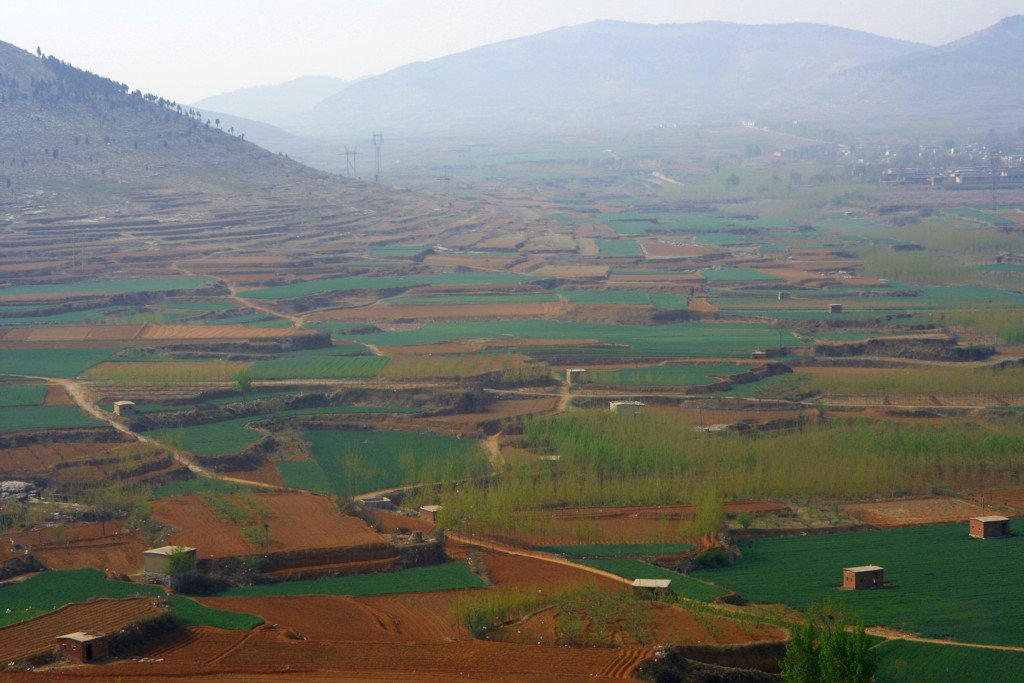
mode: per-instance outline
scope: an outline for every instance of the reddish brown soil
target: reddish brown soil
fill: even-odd
[[[752,642],[775,641],[783,640],[788,636],[783,629],[764,624],[738,620],[709,614],[698,615],[679,607],[656,602],[645,602],[640,605],[648,617],[649,642],[681,644],[740,644]],[[494,635],[494,639],[508,642],[565,645],[555,629],[559,615],[558,608],[553,607],[533,614],[525,621],[498,630]],[[612,639],[615,644],[630,647],[641,647],[646,643],[639,643],[627,632],[615,628]]]
[[[0,659],[4,664],[46,653],[54,647],[54,640],[56,636],[82,629],[86,625],[92,630],[108,633],[118,630],[134,622],[163,614],[166,610],[157,599],[145,597],[121,600],[99,599],[68,605],[55,611],[27,621],[0,629]]]
[[[514,587],[522,589],[533,589],[553,593],[564,588],[582,583],[593,584],[612,590],[624,590],[623,583],[591,573],[569,563],[553,562],[532,557],[494,552],[477,551],[477,555],[484,566],[495,585],[505,587]]]
[[[70,406],[75,405],[65,390],[63,386],[55,384],[48,384],[47,391],[44,402],[44,406]]]
[[[1024,512],[1024,488],[1012,488],[1008,489],[992,490],[976,493],[974,497],[976,512],[970,516],[986,514],[1000,514],[1008,516],[1018,515]],[[984,504],[984,511],[980,508]]]
[[[963,521],[983,513],[979,502],[949,497],[927,498],[857,503],[846,505],[841,512],[867,524],[884,527],[906,526]],[[988,514],[1005,514],[1011,512],[998,504],[988,506]]]
[[[121,469],[130,461],[133,468],[149,462],[165,459],[164,455],[155,450],[153,446],[139,443],[97,443],[57,442],[53,443],[31,444],[26,446],[4,449],[0,464],[0,475],[38,478],[66,484],[94,485],[121,473]]]
[[[272,515],[268,521],[271,539],[270,550],[277,551],[384,544],[386,539],[373,531],[361,520],[338,513],[332,499],[301,492],[259,493],[259,499],[272,509]],[[219,518],[196,496],[184,496],[153,501],[153,518],[178,530],[169,538],[168,543],[197,547],[201,558],[214,557],[218,558],[252,554],[261,548],[245,541],[237,525]]]
[[[274,463],[270,461],[264,461],[258,468],[235,471],[228,471],[224,473],[233,478],[276,486],[284,486],[284,483]]]
[[[23,547],[31,548],[32,553],[50,569],[72,569],[85,567],[131,574],[142,570],[142,552],[150,546],[137,535],[123,530],[123,520],[112,520],[102,523],[85,523],[47,526],[3,535],[4,547],[9,547],[8,538]]]
[[[205,628],[194,639],[151,655],[164,661],[146,666],[123,664],[104,667],[104,674],[116,675],[123,680],[135,678],[134,673],[145,674],[145,680],[158,680],[161,672],[178,674],[183,677],[204,678],[204,671],[221,677],[247,673],[247,680],[284,680],[295,669],[302,680],[377,681],[519,681],[524,682],[559,681],[603,681],[614,680],[604,674],[620,662],[620,650],[592,648],[584,649],[496,643],[471,640],[419,643],[365,642],[341,642],[329,640],[298,640],[284,628],[264,628],[240,637],[236,634],[218,635]]]

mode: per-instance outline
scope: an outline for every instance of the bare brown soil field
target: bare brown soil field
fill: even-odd
[[[151,546],[136,534],[128,533],[120,534],[96,539],[66,540],[31,547],[33,554],[51,570],[90,568],[130,575],[141,571],[143,566],[143,552]]]
[[[55,442],[51,443],[38,443],[3,449],[3,456],[0,460],[0,473],[7,476],[32,477],[63,482],[82,482],[102,480],[129,462],[137,464],[148,456],[159,457],[153,446],[139,443]]]
[[[264,461],[257,469],[235,470],[228,470],[223,473],[231,478],[266,484],[273,486],[284,486],[284,482],[281,478],[279,473],[273,462],[269,461]]]
[[[312,331],[293,328],[261,328],[242,325],[146,325],[139,338],[143,340],[155,340],[164,342],[170,340],[227,339],[245,339],[258,338],[265,339],[304,335],[313,333]]]
[[[677,283],[681,285],[692,286],[702,285],[707,281],[698,273],[684,273],[680,274],[676,273],[660,273],[656,270],[649,273],[637,274],[611,274],[607,280],[611,283],[633,283],[644,282]]]
[[[44,654],[52,650],[56,636],[86,628],[104,633],[111,633],[138,621],[161,615],[166,611],[160,601],[150,597],[119,600],[99,599],[81,603],[74,603],[40,617],[0,629],[0,662],[13,662]]]
[[[283,551],[385,544],[386,540],[372,530],[361,520],[337,512],[333,501],[326,497],[300,492],[258,493],[259,499],[271,509],[272,515],[267,521],[271,538],[269,546],[271,551]],[[189,546],[199,548],[199,558],[219,558],[253,554],[261,549],[243,540],[239,527],[218,517],[195,495],[153,500],[153,518],[178,530],[168,540],[169,544]]]
[[[623,583],[585,570],[568,562],[554,562],[533,557],[497,552],[489,552],[485,550],[477,555],[496,586],[536,590],[553,593],[565,588],[581,584],[595,584],[600,587],[615,591],[626,590]]]
[[[701,297],[695,297],[690,299],[688,306],[689,309],[693,311],[706,312],[718,312],[720,309],[718,305],[711,303],[708,299]]]
[[[0,343],[10,348],[35,347],[40,344],[51,344],[56,342],[91,343],[106,342],[110,343],[153,342],[171,343],[175,341],[262,339],[277,338],[313,333],[311,331],[294,328],[260,328],[241,325],[99,325],[31,327],[0,329]]]
[[[679,607],[655,602],[644,602],[641,607],[648,618],[649,642],[683,644],[723,645],[785,640],[787,636],[786,630],[765,624],[733,619],[710,614],[697,615]],[[531,643],[547,645],[564,645],[555,628],[559,612],[553,607],[533,614],[526,621],[501,628],[492,635],[495,640],[517,643]],[[614,637],[615,643],[627,647],[643,647],[644,645],[622,631],[616,631]]]
[[[579,278],[607,278],[609,274],[609,268],[606,266],[592,265],[594,266],[582,265],[547,265],[534,269],[530,274],[546,277]]]
[[[48,384],[47,391],[44,402],[44,406],[71,406],[75,405],[63,386],[56,384]]]
[[[654,259],[679,258],[694,258],[718,252],[719,250],[713,247],[702,246],[691,244],[674,244],[657,241],[645,241],[640,244],[647,258]]]
[[[913,499],[855,503],[844,506],[842,512],[864,523],[882,527],[892,527],[955,522],[968,520],[969,518],[983,514],[979,502],[950,497],[934,497]],[[988,514],[1003,514],[1009,511],[1000,507],[1000,503],[993,499],[994,505],[989,505]]]
[[[1009,489],[997,489],[980,492],[975,495],[975,504],[979,506],[982,501],[986,503],[985,512],[978,510],[973,514],[1004,514],[1008,516],[1024,513],[1024,488],[1011,488]],[[1005,512],[998,511],[999,507],[1007,508]],[[990,512],[994,506],[997,512]]]
[[[518,256],[490,256],[486,255],[468,256],[428,255],[422,262],[427,265],[446,268],[455,267],[483,268],[501,270],[507,270],[522,259]]]
[[[257,614],[271,624],[313,640],[328,640],[349,643],[364,642],[403,643],[447,642],[466,636],[465,631],[449,618],[452,602],[463,592],[439,591],[426,593],[360,597],[318,595],[259,598],[201,598],[200,602],[215,608]]]
[[[448,304],[389,304],[385,302],[378,302],[370,306],[322,311],[307,316],[310,321],[387,321],[402,320],[447,321],[485,319],[544,318],[556,315],[562,306],[556,302],[512,302],[500,304],[474,303]]]

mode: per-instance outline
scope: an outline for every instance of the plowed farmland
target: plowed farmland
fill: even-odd
[[[99,631],[103,633],[112,633],[132,623],[163,614],[166,610],[162,602],[153,598],[144,597],[121,600],[100,599],[68,605],[56,611],[15,625],[0,629],[0,662],[16,662],[43,654],[53,649],[55,637],[73,631],[86,629]]]
[[[269,550],[283,551],[385,544],[385,539],[371,530],[363,521],[337,512],[333,501],[329,498],[302,493],[262,493],[257,496],[270,510],[270,515],[266,522],[269,526]],[[201,558],[211,557],[220,558],[251,554],[260,550],[262,545],[246,542],[236,524],[218,517],[198,496],[192,495],[153,501],[154,518],[178,530],[169,539],[169,543],[197,547]]]

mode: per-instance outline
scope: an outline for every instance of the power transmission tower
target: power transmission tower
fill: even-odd
[[[439,197],[443,205],[451,206],[452,175],[450,168],[446,167],[443,174],[437,177],[439,184]]]
[[[357,178],[357,170],[356,157],[358,152],[356,148],[354,148],[350,151],[346,145],[345,147],[346,166],[348,177]]]
[[[372,138],[375,151],[375,164],[376,168],[375,177],[375,182],[379,183],[381,175],[381,150],[383,139],[382,132],[374,132]]]

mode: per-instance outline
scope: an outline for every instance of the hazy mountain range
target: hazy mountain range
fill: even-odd
[[[1024,102],[1024,17],[1010,17],[987,29],[950,44],[935,48],[851,30],[813,24],[751,25],[712,22],[678,25],[650,25],[602,21],[515,39],[400,68],[348,84],[327,79],[306,79],[204,99],[196,106],[269,122],[303,136],[318,137],[377,130],[423,134],[484,131],[509,133],[662,124],[683,124],[777,117],[847,123],[861,119],[944,115],[997,116],[1019,112]]]

